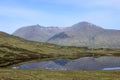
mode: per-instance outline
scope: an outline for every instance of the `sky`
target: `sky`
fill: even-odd
[[[26,26],[38,24],[42,26],[46,26],[46,27],[50,26],[67,27],[72,26],[72,25],[82,21],[86,21],[97,25],[102,27],[106,29],[119,29],[120,31],[120,0],[0,0],[0,31],[3,31],[11,34],[12,33],[19,28]]]

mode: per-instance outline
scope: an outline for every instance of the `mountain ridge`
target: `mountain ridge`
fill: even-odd
[[[25,39],[36,41],[43,42],[53,43],[56,44],[68,46],[76,46],[83,47],[100,48],[120,48],[120,30],[106,29],[103,28],[94,24],[84,21],[83,22],[79,22],[69,27],[62,28],[62,29],[59,27],[39,27],[37,24],[37,30],[31,29],[30,28],[29,26],[26,29],[27,29],[26,31],[25,28],[23,28],[23,31],[20,31],[21,28],[14,32],[13,35],[21,37]],[[22,34],[24,33],[24,34],[25,35],[20,35]],[[35,26],[31,26],[34,27],[36,29]],[[24,31],[25,29],[25,33],[26,32],[25,34]],[[35,32],[35,33],[32,32],[36,31]],[[31,30],[30,32],[29,29]],[[28,36],[30,37],[25,37]],[[18,34],[19,32],[20,34]],[[43,29],[40,29],[41,28]]]
[[[13,33],[14,36],[18,36],[25,39],[35,41],[46,42],[46,40],[55,34],[59,33],[59,28],[57,27],[49,27],[49,28],[38,25],[33,25],[31,26],[23,27],[17,30]],[[53,32],[53,30],[54,30],[54,31]],[[42,33],[39,33],[40,32]],[[43,34],[45,35],[42,35]],[[40,37],[39,38],[39,36],[40,36]]]

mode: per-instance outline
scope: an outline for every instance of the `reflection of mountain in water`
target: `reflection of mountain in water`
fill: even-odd
[[[101,70],[105,68],[109,68],[120,67],[120,58],[118,57],[101,57],[97,58],[89,57],[86,57],[77,59],[74,60],[60,59],[48,61],[39,62],[35,62],[22,65],[18,66],[21,68],[39,68],[50,69],[65,70]]]
[[[63,66],[72,60],[64,59],[56,59],[58,60],[53,60],[55,63]]]

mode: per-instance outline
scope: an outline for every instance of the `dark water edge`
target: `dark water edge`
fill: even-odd
[[[24,69],[22,70],[29,69],[34,69],[32,68],[37,69],[45,69],[60,70],[120,70],[120,57],[110,56],[105,56],[96,58],[92,57],[85,57],[72,60],[68,59],[58,59],[46,61],[35,62],[22,64],[17,66],[13,66],[12,69]]]

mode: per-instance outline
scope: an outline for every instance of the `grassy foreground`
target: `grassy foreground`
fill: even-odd
[[[120,71],[68,71],[52,70],[16,70],[4,69],[0,69],[0,80],[120,80]]]

